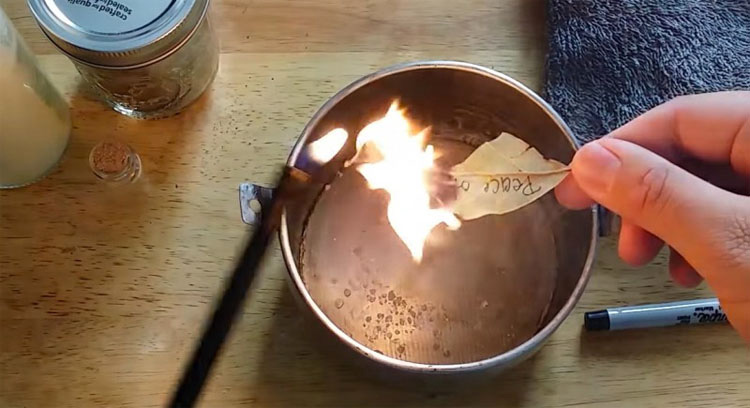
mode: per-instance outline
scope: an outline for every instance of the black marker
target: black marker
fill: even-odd
[[[695,324],[727,322],[727,318],[716,298],[645,305],[609,308],[605,310],[586,312],[584,316],[584,324],[586,329],[590,331],[615,330]]]

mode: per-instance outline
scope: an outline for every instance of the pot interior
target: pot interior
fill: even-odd
[[[362,345],[393,358],[423,364],[452,364],[473,362],[496,356],[523,343],[548,324],[569,299],[582,274],[591,247],[593,218],[590,210],[573,212],[560,207],[551,193],[520,210],[500,216],[493,215],[466,222],[455,232],[440,224],[429,236],[421,263],[416,263],[388,224],[386,213],[388,194],[382,190],[369,190],[365,180],[354,168],[342,168],[343,161],[354,154],[354,138],[363,126],[384,115],[393,100],[397,98],[411,120],[431,129],[430,144],[434,145],[441,164],[448,166],[461,162],[479,145],[507,131],[525,140],[546,156],[568,164],[575,150],[572,142],[548,112],[513,84],[477,71],[448,67],[426,67],[385,75],[347,94],[328,110],[310,130],[306,143],[317,139],[335,127],[344,127],[351,136],[345,149],[326,169],[330,183],[324,188],[311,186],[306,197],[287,207],[289,239],[305,288],[330,321]]]

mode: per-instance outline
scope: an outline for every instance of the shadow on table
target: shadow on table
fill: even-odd
[[[460,384],[439,384],[418,382],[413,379],[398,377],[358,363],[353,352],[332,339],[310,319],[303,317],[289,290],[285,288],[284,293],[274,317],[273,327],[266,342],[262,360],[259,364],[259,378],[254,399],[259,405],[288,407],[309,406],[344,407],[358,406],[519,406],[524,399],[535,363],[533,358],[498,376],[487,377]]]

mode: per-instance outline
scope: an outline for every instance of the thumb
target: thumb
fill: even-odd
[[[577,183],[590,197],[604,206],[621,215],[623,219],[635,224],[659,237],[683,255],[687,261],[707,278],[706,274],[730,262],[730,258],[743,255],[731,253],[733,244],[727,236],[741,213],[750,218],[750,206],[743,202],[745,198],[720,189],[680,168],[653,152],[627,141],[610,138],[586,144],[576,155],[572,163],[572,172]]]

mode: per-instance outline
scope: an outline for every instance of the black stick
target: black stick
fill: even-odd
[[[261,216],[261,223],[253,234],[225,290],[221,300],[203,334],[201,341],[183,375],[169,407],[178,408],[184,408],[193,407],[211,370],[214,361],[242,305],[256,273],[258,266],[262,259],[271,237],[277,226],[277,199],[275,195],[269,204],[263,208]]]

